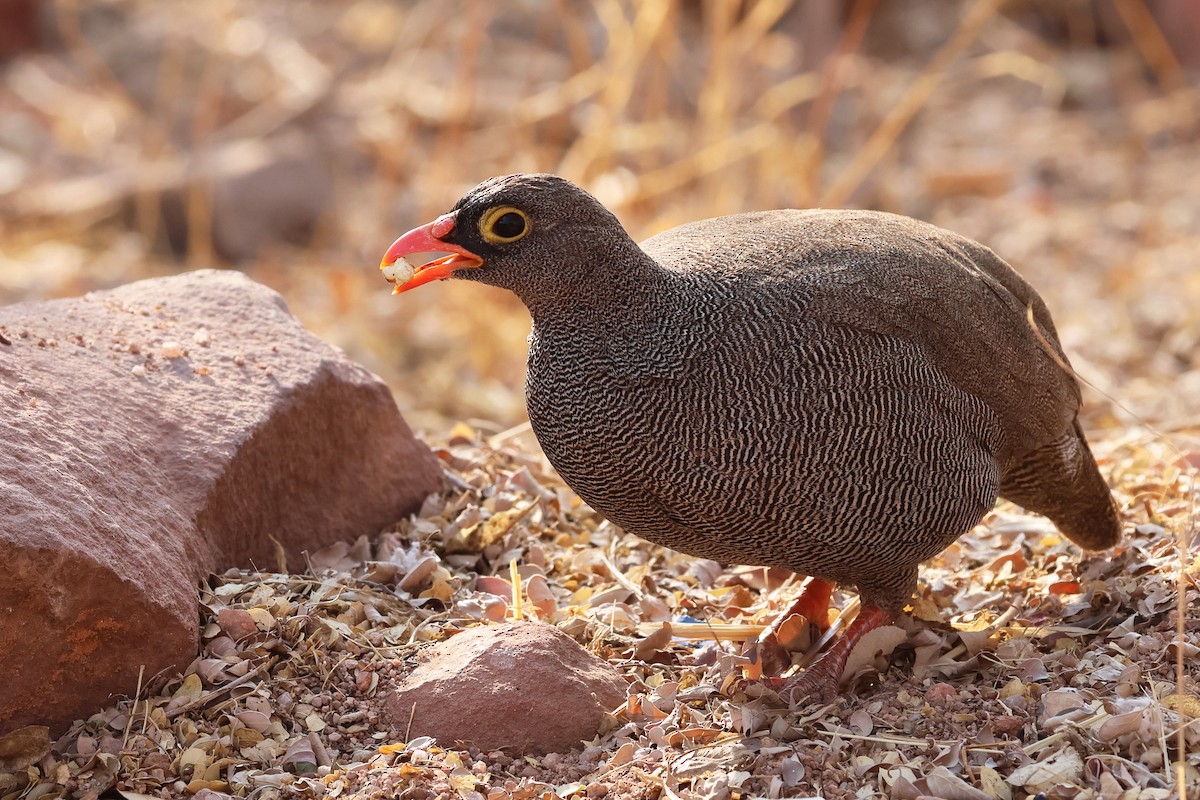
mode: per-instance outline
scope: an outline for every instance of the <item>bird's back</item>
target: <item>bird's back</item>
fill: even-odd
[[[1069,430],[1081,404],[1078,383],[1053,358],[1066,362],[1053,322],[1041,298],[1009,265],[984,246],[946,230],[906,217],[874,211],[783,210],[704,220],[676,228],[642,243],[645,250],[666,267],[684,272],[721,271],[742,281],[763,284],[763,292],[802,295],[807,320],[892,337],[916,344],[951,382],[984,401],[1000,418],[1006,441],[997,457],[1005,468]],[[1044,344],[1028,322],[1030,308]]]

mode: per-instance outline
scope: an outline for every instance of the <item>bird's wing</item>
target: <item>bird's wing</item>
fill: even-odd
[[[643,247],[664,265],[682,272],[715,270],[765,296],[801,296],[804,320],[900,338],[920,345],[953,384],[985,401],[1001,419],[1007,442],[1001,461],[1009,462],[1060,437],[1072,424],[1080,404],[1079,384],[1063,366],[1067,363],[1050,316],[1040,297],[1010,266],[984,246],[940,228],[903,217],[883,213],[814,210],[765,212],[708,220],[676,228],[644,243]]]

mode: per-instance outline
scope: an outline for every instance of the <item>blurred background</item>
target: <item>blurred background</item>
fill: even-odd
[[[614,210],[637,239],[698,217],[777,207],[840,206],[875,208],[916,216],[979,239],[1017,267],[1046,297],[1078,372],[1139,416],[1169,430],[1200,422],[1200,4],[1191,0],[722,0],[407,0],[204,0],[0,0],[0,304],[73,295],[138,279],[205,267],[236,268],[280,291],[301,320],[388,380],[413,427],[436,436],[460,420],[495,431],[521,422],[527,315],[514,297],[483,285],[445,282],[393,298],[376,265],[395,236],[447,210],[464,191],[487,176],[516,171],[556,171],[586,186]],[[1084,424],[1098,428],[1128,425],[1128,412],[1092,391]]]

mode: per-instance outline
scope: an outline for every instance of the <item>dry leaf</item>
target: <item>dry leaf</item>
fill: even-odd
[[[318,761],[308,736],[301,736],[288,747],[279,764],[295,774],[301,775],[313,772],[318,768]]]
[[[960,640],[967,649],[969,655],[974,656],[987,650],[994,650],[997,641],[996,632],[989,628],[976,631],[961,630],[957,632]]]
[[[38,761],[50,751],[51,745],[48,726],[30,725],[14,730],[0,737],[0,770],[16,772],[25,769]]]
[[[1176,693],[1162,698],[1162,705],[1166,708],[1176,711],[1187,716],[1195,718],[1200,717],[1200,699],[1193,695]]]
[[[505,599],[506,603],[513,597],[513,588],[510,582],[498,576],[479,576],[475,582],[475,590],[481,592],[485,592]]]
[[[1111,716],[1104,720],[1094,734],[1097,739],[1103,742],[1112,742],[1125,735],[1136,733],[1142,728],[1145,717],[1145,710],[1139,710]]]
[[[558,602],[545,576],[538,574],[532,576],[526,581],[525,590],[528,600],[537,610],[540,617],[547,620],[551,619],[558,608]]]
[[[902,629],[893,625],[887,625],[870,630],[862,637],[849,654],[841,680],[844,683],[863,671],[875,668],[876,658],[889,656],[895,649],[907,639],[907,633]]]
[[[627,742],[621,745],[609,760],[606,769],[611,770],[631,762],[637,750],[637,746],[631,742]]]
[[[266,733],[271,725],[271,716],[261,711],[247,710],[236,713],[238,720],[247,726],[261,733]]]
[[[859,735],[869,735],[874,727],[874,722],[870,714],[864,710],[858,709],[852,713],[847,721],[847,726],[855,733]]]
[[[495,513],[481,522],[459,531],[445,546],[446,553],[451,554],[479,552],[499,540],[520,520],[536,507],[536,503],[531,502],[524,505]]]
[[[941,765],[931,770],[925,777],[926,794],[946,800],[991,800],[990,796],[984,792],[968,784]]]
[[[780,775],[785,786],[790,787],[797,786],[803,780],[806,771],[802,762],[794,754],[784,758],[780,765]]]
[[[203,749],[193,747],[185,750],[180,754],[178,761],[178,768],[180,773],[184,774],[190,769],[193,776],[202,776],[207,769],[211,761],[209,754]]]
[[[1011,800],[1012,792],[1009,785],[993,767],[984,766],[979,769],[979,779],[981,790],[993,800]]]
[[[1047,792],[1059,784],[1077,784],[1083,776],[1083,762],[1078,752],[1069,746],[1042,761],[1028,764],[1015,770],[1006,780],[1010,785],[1019,786],[1032,793]]]
[[[673,746],[678,746],[682,744],[691,745],[709,744],[727,733],[720,728],[704,727],[688,727],[671,733],[666,738],[667,743]]]
[[[639,642],[634,651],[634,658],[644,662],[669,646],[673,635],[671,624],[665,621],[657,630]]]
[[[794,614],[782,621],[777,629],[776,636],[778,643],[789,651],[796,652],[805,650],[812,644],[812,635],[813,623],[801,615]]]
[[[1066,688],[1045,693],[1042,698],[1043,713],[1041,721],[1043,724],[1047,720],[1070,711],[1078,709],[1085,705],[1086,699],[1078,689]]]

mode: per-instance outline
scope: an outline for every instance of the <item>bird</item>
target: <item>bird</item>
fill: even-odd
[[[399,237],[387,250],[380,267],[397,294],[446,277],[478,282],[514,292],[532,316],[525,395],[530,424],[546,457],[567,485],[602,516],[629,533],[687,554],[728,563],[782,568],[808,578],[792,611],[824,626],[835,586],[856,590],[862,605],[852,624],[802,674],[764,678],[790,703],[835,697],[850,650],[869,631],[897,619],[917,589],[918,568],[979,523],[1001,497],[1050,519],[1067,538],[1088,551],[1112,547],[1122,536],[1118,506],[1096,463],[1078,419],[1082,395],[1045,303],[1017,271],[983,244],[910,217],[872,210],[794,209],[750,212],[685,223],[637,244],[610,210],[582,188],[553,174],[512,174],[484,180],[438,218]],[[777,646],[778,621],[763,641]],[[415,254],[442,254],[420,265]]]

